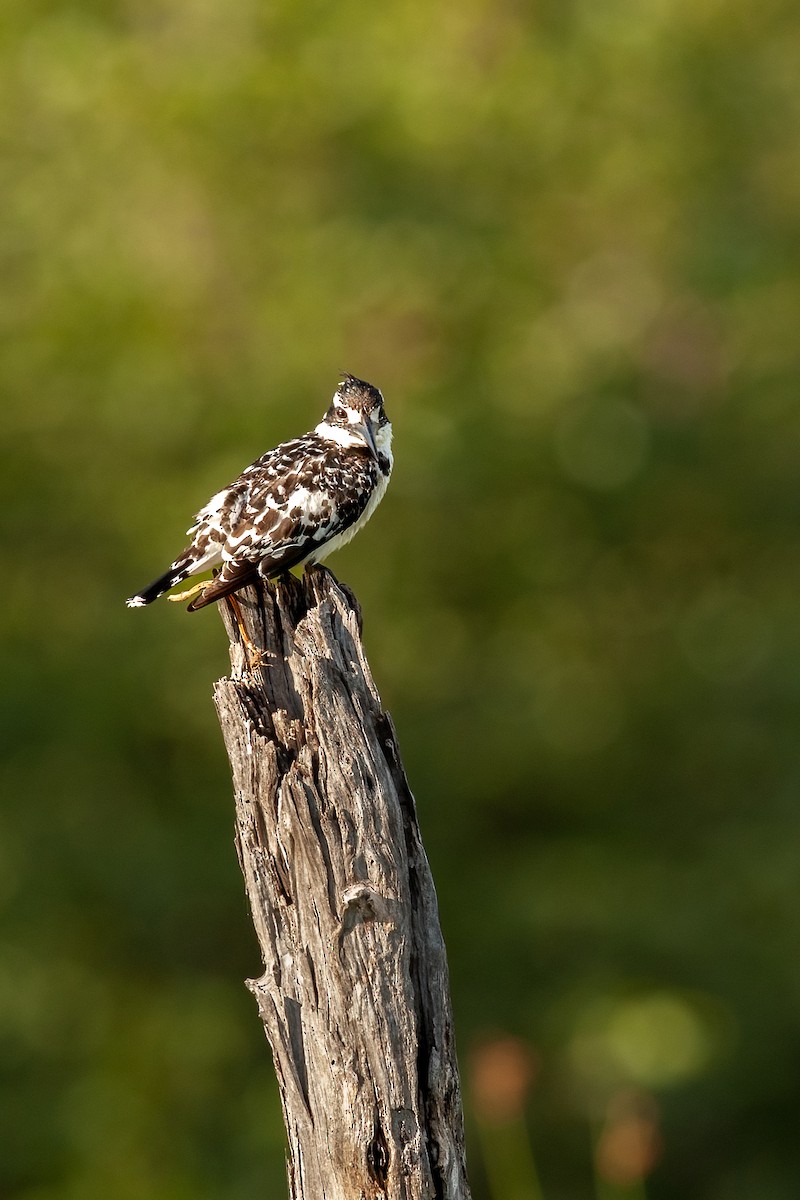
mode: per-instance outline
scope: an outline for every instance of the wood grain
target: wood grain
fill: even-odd
[[[445,952],[433,883],[391,719],[382,706],[362,646],[359,610],[354,598],[326,569],[313,568],[300,581],[289,575],[272,584],[258,583],[219,605],[231,642],[232,674],[215,686],[215,701],[233,773],[238,853],[265,966],[261,978],[249,981],[273,1052],[287,1130],[289,1190],[292,1200],[470,1200],[464,1160],[463,1126]]]

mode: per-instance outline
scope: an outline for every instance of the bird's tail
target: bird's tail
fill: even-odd
[[[150,604],[177,584],[187,578],[191,573],[192,567],[184,563],[179,566],[179,562],[173,563],[169,570],[137,594],[125,600],[128,607],[140,607]]]

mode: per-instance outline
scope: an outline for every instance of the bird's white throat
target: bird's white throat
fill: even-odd
[[[362,434],[338,425],[333,425],[324,420],[315,427],[314,432],[324,439],[345,448],[363,447],[367,444]],[[392,462],[391,444],[392,440],[392,425],[388,422],[376,431],[375,438],[378,452],[389,460],[390,466]]]

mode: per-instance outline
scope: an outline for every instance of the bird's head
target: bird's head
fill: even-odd
[[[349,374],[345,374],[334,395],[333,400],[324,420],[325,425],[350,436],[354,442],[361,440],[377,461],[380,453],[381,434],[390,427],[385,413],[382,393],[374,386]]]

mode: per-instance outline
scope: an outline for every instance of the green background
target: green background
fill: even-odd
[[[2,805],[0,809],[0,1195],[18,1200],[228,1200],[283,1195],[283,1136],[268,1050],[244,978],[261,970],[233,850],[230,782],[210,687],[228,668],[217,614],[166,605],[130,612],[121,601],[167,567],[196,508],[259,453],[319,421],[343,369],[381,386],[395,430],[396,471],[385,502],[366,531],[330,564],[362,600],[370,664],[397,726],[438,888],[468,1100],[471,1171],[476,1200],[536,1197],[532,1152],[546,1200],[648,1195],[660,1200],[795,1200],[800,1180],[800,841],[799,411],[800,307],[800,12],[786,0],[391,0],[386,4],[232,0],[10,0],[0,19],[0,411],[2,415]],[[488,1037],[515,1035],[538,1064],[521,1115],[486,1116],[467,1069]],[[591,1154],[622,1095],[647,1109],[662,1152],[646,1181],[604,1178]],[[491,1154],[516,1132],[519,1164],[500,1193]]]

